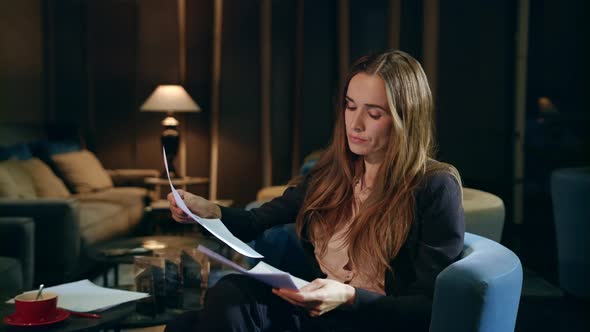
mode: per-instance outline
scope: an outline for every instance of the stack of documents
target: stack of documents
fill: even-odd
[[[204,247],[199,245],[198,250],[219,262],[227,265],[239,272],[266,283],[276,288],[280,288],[299,289],[307,284],[308,282],[293,276],[272,266],[261,261],[254,268],[247,270],[240,266]],[[178,206],[197,223],[202,226],[216,237],[241,254],[253,258],[263,258],[263,256],[232,234],[225,226],[220,219],[208,219],[202,218],[194,214],[186,205],[173,185],[169,173],[165,149],[163,151],[164,163],[172,193]]]
[[[147,297],[150,295],[145,293],[127,291],[107,288],[98,286],[87,279],[51,287],[44,288],[44,291],[51,292],[58,294],[58,307],[71,311],[79,312],[102,311],[117,305]],[[27,293],[37,293],[36,289]],[[13,299],[6,302],[13,303]]]

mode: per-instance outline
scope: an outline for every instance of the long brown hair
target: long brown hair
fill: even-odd
[[[348,255],[354,267],[362,262],[363,269],[357,271],[368,277],[379,277],[388,269],[391,260],[395,258],[406,239],[415,216],[415,204],[414,193],[424,178],[435,172],[449,172],[461,184],[458,172],[452,166],[432,160],[434,149],[433,100],[426,76],[420,64],[409,55],[401,51],[390,51],[379,55],[361,58],[354,63],[339,96],[336,120],[332,141],[310,173],[307,193],[296,221],[298,234],[302,236],[303,229],[307,230],[305,237],[314,243],[319,244],[321,252],[325,252],[329,240],[342,225],[352,220],[345,239],[348,244]],[[363,177],[364,165],[362,157],[352,153],[348,146],[344,118],[345,98],[350,80],[359,73],[378,76],[384,81],[393,124],[385,158],[379,169],[371,192],[364,202],[357,205],[354,196],[354,185]]]

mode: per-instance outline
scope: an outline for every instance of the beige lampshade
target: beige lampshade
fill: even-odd
[[[141,111],[162,112],[199,112],[201,109],[198,104],[194,101],[182,86],[178,85],[159,85],[143,104],[140,108]]]

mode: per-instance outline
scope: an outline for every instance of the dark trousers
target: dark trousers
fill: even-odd
[[[185,313],[167,325],[165,332],[178,332],[193,331],[197,332],[214,331],[351,331],[363,330],[353,313],[336,309],[316,318],[309,316],[307,311],[299,307],[292,305],[271,292],[271,287],[246,276],[235,274],[231,274],[221,279],[215,286],[208,290],[203,311]]]

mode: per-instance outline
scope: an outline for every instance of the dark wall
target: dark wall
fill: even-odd
[[[476,2],[466,1],[440,2],[440,20],[438,102],[436,111],[439,146],[439,158],[456,166],[462,175],[465,186],[479,189],[499,195],[507,205],[507,220],[510,220],[511,212],[510,208],[512,185],[512,147],[514,108],[514,65],[515,49],[514,42],[516,9],[513,1]]]
[[[186,77],[185,88],[203,110],[199,113],[193,113],[187,114],[180,119],[184,125],[183,132],[187,148],[187,174],[193,176],[208,176],[210,172],[210,130],[212,59],[213,33],[213,1],[193,0],[187,0],[186,5]],[[190,189],[204,195],[208,195],[208,186],[199,186]]]
[[[258,2],[233,0],[224,2],[222,39],[220,107],[219,122],[219,168],[218,199],[229,198],[234,200],[239,204],[247,203],[253,199],[261,185],[260,128],[260,26],[260,10]]]
[[[21,122],[73,124],[83,130],[91,146],[107,167],[132,167],[161,168],[159,134],[164,113],[139,113],[139,106],[158,84],[179,83],[177,2],[160,0],[27,1],[3,1],[0,5],[1,84],[0,95],[0,123]],[[496,193],[508,204],[511,200],[514,67],[516,6],[512,1],[474,2],[466,1],[440,2],[437,118],[440,159],[456,165],[462,174],[466,185]],[[290,178],[291,150],[294,134],[291,120],[297,115],[301,117],[300,157],[326,146],[331,136],[338,76],[338,0],[318,1],[272,1],[272,80],[271,103],[273,184],[282,184]],[[242,203],[252,200],[261,185],[260,114],[260,1],[224,1],[220,114],[219,198],[230,198]],[[587,39],[578,39],[588,10],[585,3],[566,6],[555,0],[532,3],[529,81],[529,96],[551,91],[564,111],[585,109],[585,93],[588,89]],[[208,177],[210,161],[210,131],[213,28],[213,1],[186,0],[186,69],[184,86],[204,111],[179,116],[183,138],[187,146],[187,175]],[[350,4],[350,59],[387,48],[389,2],[384,0],[365,2],[353,0]],[[421,60],[424,1],[401,1],[400,48]],[[304,3],[302,49],[296,50],[297,7]],[[298,77],[303,77],[300,91],[296,91]],[[301,64],[297,62],[297,51],[302,52]],[[206,188],[195,189],[206,195]]]
[[[139,112],[139,108],[159,84],[179,84],[180,75],[179,71],[178,22],[178,9],[175,1],[148,0],[137,2],[138,30],[135,38],[137,42],[137,54],[135,58],[137,69],[134,79],[137,85],[136,91],[137,95],[133,107],[138,122],[136,147],[138,152],[136,159],[141,166],[162,169],[162,163],[160,137],[163,128],[160,122],[166,117],[166,113],[152,112]],[[184,116],[178,116],[177,118],[184,127],[186,120]],[[180,169],[178,156],[176,162],[177,169]]]
[[[96,151],[106,167],[121,168],[149,168],[162,169],[160,134],[163,129],[161,122],[167,114],[154,112],[140,112],[139,107],[159,84],[183,84],[188,92],[204,111],[199,113],[175,114],[180,123],[181,138],[186,146],[186,174],[190,176],[209,176],[209,132],[212,26],[212,0],[207,2],[190,0],[186,2],[186,58],[185,81],[181,82],[179,59],[179,29],[177,2],[151,0],[138,2],[134,1],[89,1],[88,19],[91,35],[87,38],[91,49],[89,61],[92,74],[89,87],[94,98],[90,103],[95,130],[92,135],[96,141]],[[199,185],[190,189],[198,194],[208,196],[207,186]],[[179,169],[180,156],[175,161]]]
[[[89,119],[87,110],[89,101],[89,84],[87,56],[87,48],[88,44],[86,20],[87,2],[74,0],[45,1],[45,55],[47,72],[46,79],[47,96],[46,105],[50,123],[78,126],[85,132]]]
[[[587,28],[590,7],[586,1],[566,1],[544,0],[531,2],[530,14],[527,83],[527,115],[525,143],[525,174],[524,178],[525,200],[525,211],[522,234],[523,251],[519,254],[527,265],[551,281],[557,282],[557,248],[550,187],[551,172],[558,168],[590,166],[590,110],[587,96],[590,85],[588,78],[590,74],[589,53],[590,34]],[[537,99],[543,96],[550,98],[559,112],[547,118],[540,114]]]
[[[98,157],[107,168],[132,168],[138,165],[145,167],[151,167],[137,162],[138,156],[135,145],[136,125],[136,114],[137,110],[136,101],[137,43],[138,13],[136,2],[128,1],[106,0],[108,1],[89,1],[87,13],[88,25],[89,82],[88,88],[92,97],[89,103],[90,117],[92,125],[91,140]],[[150,124],[146,120],[145,125]]]
[[[387,34],[388,28],[388,0],[382,0],[376,1],[350,0],[350,59],[352,63],[361,56],[372,54],[386,50],[388,46]]]
[[[590,5],[585,1],[566,1],[544,0],[531,2],[530,22],[528,86],[528,105],[527,109],[530,116],[536,111],[536,99],[541,96],[548,96],[554,101],[562,112],[571,113],[583,111],[588,113],[588,103],[587,92],[590,87],[588,77],[590,66],[588,60],[590,53],[588,46],[590,42],[590,33],[588,33],[588,15],[590,11]]]
[[[292,123],[295,101],[295,71],[296,55],[294,50],[296,31],[297,0],[272,1],[272,45],[271,122],[272,173],[272,184],[280,184],[287,183],[291,177],[290,167],[291,163],[291,151],[293,136],[293,128]]]
[[[590,56],[590,31],[587,27],[590,13],[590,5],[584,1],[570,1],[562,2],[549,0],[535,2],[531,4],[530,36],[529,43],[529,67],[527,81],[527,112],[529,140],[527,146],[534,150],[533,145],[542,141],[541,135],[543,131],[542,126],[537,123],[538,111],[537,98],[544,96],[550,98],[559,112],[558,120],[557,137],[552,137],[553,144],[544,148],[554,150],[554,161],[547,161],[551,165],[541,165],[549,169],[560,167],[572,167],[590,164],[590,109],[587,95],[590,88],[590,64],[588,60]]]
[[[423,57],[423,43],[422,39],[423,35],[423,13],[424,9],[422,0],[417,0],[415,1],[401,1],[401,5],[400,40],[400,49],[410,54],[419,61],[422,61]]]
[[[20,1],[0,1],[0,8],[0,124],[24,123],[35,124],[42,124],[45,120],[45,112],[43,108],[43,100],[44,96],[43,89],[44,83],[43,62],[42,7],[40,2],[36,0],[24,0]]]
[[[337,16],[338,10],[337,1],[333,0],[312,3],[305,1],[304,19],[303,68],[301,130],[301,148],[300,155],[302,159],[308,154],[316,150],[325,148],[330,141],[333,123],[334,105],[338,84]]]

